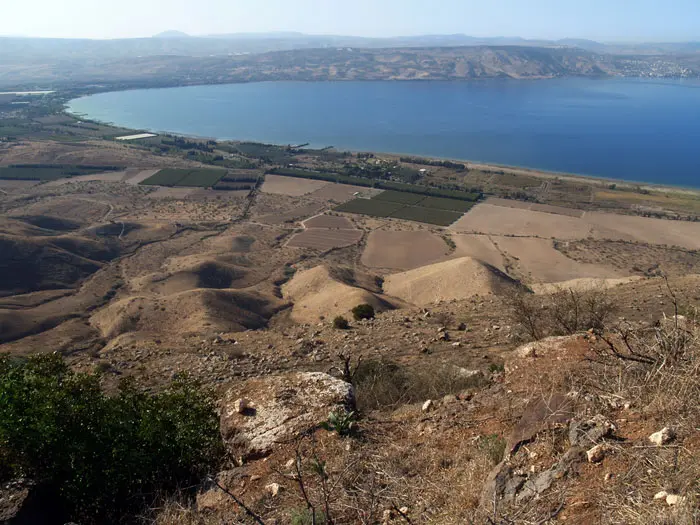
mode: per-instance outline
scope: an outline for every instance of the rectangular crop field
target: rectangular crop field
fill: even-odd
[[[424,199],[424,195],[388,190],[381,193],[373,197],[374,200],[378,200],[392,202],[400,203],[408,205],[413,205]]]
[[[86,175],[108,171],[114,171],[119,168],[108,166],[54,166],[48,165],[42,166],[20,165],[0,168],[0,179],[11,180],[22,180],[49,181],[81,175]]]
[[[198,169],[191,171],[182,179],[177,183],[178,186],[191,187],[201,187],[205,188],[214,186],[226,173],[226,170],[206,169]]]
[[[335,208],[335,211],[350,213],[367,215],[377,217],[388,217],[395,212],[405,206],[400,203],[370,199],[354,199]]]
[[[226,170],[218,169],[181,169],[169,168],[161,170],[151,177],[142,182],[143,185],[154,185],[176,187],[201,187],[203,188],[212,187],[227,174]]]
[[[414,221],[442,226],[448,226],[458,220],[462,217],[462,213],[458,212],[433,208],[427,208],[416,206],[406,206],[396,211],[389,216],[392,218]]]
[[[464,213],[470,210],[474,205],[475,203],[461,200],[438,197],[428,197],[420,201],[416,204],[421,207],[451,211]]]

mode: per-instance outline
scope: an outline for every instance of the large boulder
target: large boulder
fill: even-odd
[[[354,406],[354,393],[352,385],[324,373],[312,372],[299,372],[283,375],[252,379],[234,387],[227,392],[222,400],[221,419],[221,433],[228,449],[233,455],[246,457],[268,455],[273,449],[275,444],[292,440],[327,419],[330,412],[352,410]],[[241,399],[247,400],[245,410],[241,410]]]

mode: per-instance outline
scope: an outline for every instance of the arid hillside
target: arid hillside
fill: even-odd
[[[515,523],[696,524],[699,492],[698,333],[696,310],[700,304],[698,194],[629,187],[612,188],[605,182],[485,169],[452,163],[418,164],[420,158],[400,161],[408,174],[430,165],[429,173],[405,192],[320,179],[323,169],[358,166],[357,172],[391,166],[398,160],[257,145],[214,144],[206,146],[246,168],[223,168],[218,175],[246,189],[215,189],[211,187],[150,184],[194,169],[212,175],[189,154],[154,154],[153,144],[100,148],[96,139],[83,149],[82,163],[119,162],[112,170],[42,180],[0,179],[0,351],[19,364],[32,354],[60,354],[72,371],[97,374],[99,388],[113,395],[125,378],[146,392],[164,392],[184,376],[201,382],[214,399],[223,456],[194,485],[142,509],[142,519],[157,523],[441,523]],[[29,163],[34,143],[39,164],[77,148],[54,142],[16,141],[3,148],[5,174],[21,168],[49,176],[56,166],[9,167],[17,158]],[[13,513],[32,508],[32,483],[4,480],[3,501],[16,502]],[[387,216],[402,206],[417,208],[416,220]],[[292,161],[305,168],[285,175],[266,173]],[[433,206],[452,207],[437,214]]]

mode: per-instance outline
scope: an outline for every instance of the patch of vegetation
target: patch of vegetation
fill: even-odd
[[[383,201],[400,203],[410,205],[416,204],[424,199],[423,195],[389,190],[381,193],[373,197],[373,200],[378,200]]]
[[[364,320],[369,319],[374,319],[375,315],[375,310],[373,306],[369,304],[362,304],[353,308],[352,311],[353,316],[356,321]]]
[[[350,328],[349,321],[345,318],[341,316],[338,316],[334,319],[333,324],[334,328],[341,330],[346,330]]]
[[[421,365],[421,367],[408,367],[388,360],[369,360],[360,362],[351,379],[355,388],[358,411],[372,410],[398,407],[403,404],[422,402],[428,399],[437,399],[449,394],[458,393],[481,385],[485,379],[480,375],[466,375],[456,366],[445,364]]]
[[[464,213],[470,210],[474,205],[473,203],[451,198],[435,197],[427,197],[416,204],[419,206],[425,208],[431,208]]]
[[[356,419],[356,413],[352,411],[350,412],[331,412],[328,417],[327,421],[322,422],[320,427],[330,432],[334,432],[343,437],[349,436],[356,432],[357,428]]]
[[[493,464],[496,465],[502,461],[506,447],[506,440],[497,434],[493,434],[491,435],[483,436],[479,439],[478,446],[479,449],[487,454]]]
[[[448,161],[435,160],[417,157],[402,157],[399,159],[403,162],[412,164],[432,166],[439,167],[443,167],[460,171],[464,171],[468,168],[465,164]]]
[[[201,187],[205,188],[214,186],[225,176],[227,172],[221,169],[183,169],[170,168],[162,170],[140,183],[143,185],[155,185],[171,187]]]
[[[385,218],[390,216],[405,206],[400,203],[361,198],[352,200],[335,208],[335,211],[349,213],[359,214]]]
[[[176,381],[160,394],[142,392],[127,380],[122,383],[116,396],[108,396],[101,390],[99,374],[80,374],[72,372],[57,353],[19,360],[4,356],[0,361],[0,470],[4,481],[23,477],[33,480],[59,504],[57,514],[65,513],[65,519],[89,523],[114,521],[141,510],[157,492],[173,490],[197,481],[217,465],[221,452],[218,419],[212,399],[197,384],[184,379]]]
[[[391,218],[413,221],[443,226],[448,226],[458,220],[462,214],[450,211],[426,208],[415,206],[407,206],[391,214]]]
[[[481,192],[438,188],[417,184],[410,184],[370,177],[350,176],[333,173],[324,173],[308,170],[289,168],[274,168],[267,173],[293,177],[304,178],[365,187],[373,187],[378,189],[389,190],[427,196],[448,198],[473,202],[478,201],[482,196]],[[358,172],[367,175],[366,170]]]
[[[19,164],[6,167],[0,169],[0,179],[11,180],[25,180],[48,181],[69,177],[82,175],[86,175],[108,171],[117,171],[123,169],[123,167],[113,166],[72,165],[36,164]]]

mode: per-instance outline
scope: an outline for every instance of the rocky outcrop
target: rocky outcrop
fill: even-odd
[[[330,412],[353,410],[354,404],[354,393],[352,385],[327,374],[315,373],[294,373],[278,376],[266,377],[250,380],[229,390],[222,401],[221,412],[221,430],[224,441],[229,451],[236,456],[263,456],[269,454],[277,443],[290,441],[327,419]],[[246,400],[245,409],[241,411],[241,400]]]

